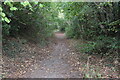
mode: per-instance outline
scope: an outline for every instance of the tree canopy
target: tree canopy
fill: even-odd
[[[57,3],[53,2],[30,2],[26,1],[24,2],[3,2],[1,6],[0,7],[0,15],[2,19],[3,38],[6,37],[11,36],[15,37],[19,35],[28,39],[36,42],[47,41],[47,40],[52,34],[53,30],[58,29],[65,32],[68,38],[80,39],[88,41],[88,42],[89,43],[81,45],[83,44],[78,45],[79,48],[83,47],[81,51],[86,53],[98,53],[102,54],[111,53],[117,53],[117,49],[120,48],[119,44],[120,42],[118,39],[120,38],[120,3],[118,2],[94,2],[90,3],[86,2],[61,2]]]

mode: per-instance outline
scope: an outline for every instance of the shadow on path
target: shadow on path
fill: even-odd
[[[76,68],[72,66],[66,61],[70,61],[65,59],[65,58],[70,56],[69,52],[70,53],[69,49],[65,43],[64,44],[65,34],[63,33],[55,33],[55,37],[57,38],[57,43],[54,47],[54,51],[50,54],[52,55],[49,55],[47,59],[45,59],[38,64],[41,66],[32,72],[29,72],[24,75],[25,77],[30,78],[81,78],[81,73],[73,68]],[[69,58],[68,58],[66,59],[71,59]]]

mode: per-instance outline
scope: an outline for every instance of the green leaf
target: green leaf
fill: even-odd
[[[4,18],[2,18],[2,21],[4,21]]]
[[[10,2],[5,1],[4,4],[9,6],[12,7],[13,7],[13,4]]]
[[[20,3],[24,6],[26,6],[30,4],[28,1],[24,1],[26,2],[22,2]]]
[[[8,23],[10,23],[10,20],[6,17],[3,19]]]
[[[43,7],[43,4],[39,4],[40,7]]]
[[[120,19],[115,21],[114,21],[107,25],[113,26],[114,25],[119,25],[120,21]]]
[[[1,12],[0,15],[0,16],[5,17],[6,16],[5,13]]]
[[[89,74],[85,74],[86,79],[87,78],[90,78],[90,75]]]
[[[15,7],[11,7],[10,10],[13,11],[17,10],[17,8]]]
[[[39,3],[35,1],[34,3],[37,4]]]
[[[0,12],[3,10],[1,6],[0,8]]]

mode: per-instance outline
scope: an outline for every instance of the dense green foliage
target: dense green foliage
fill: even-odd
[[[66,16],[65,16],[68,22],[69,20],[69,25],[70,26],[66,27],[66,33],[69,38],[74,38],[81,39],[85,41],[86,39],[87,43],[82,45],[83,44],[78,45],[78,49],[79,48],[81,52],[94,53],[104,54],[111,53],[117,53],[118,55],[118,49],[120,49],[120,45],[117,44],[120,44],[120,40],[118,40],[120,37],[120,4],[116,2],[116,3],[109,2],[105,2],[97,3],[99,2],[91,3],[83,3],[79,2],[81,3],[65,3],[67,4],[63,6],[63,9]]]
[[[61,2],[57,3],[53,2],[29,2],[27,1],[23,2],[2,2],[2,5],[0,5],[0,14],[2,25],[2,42],[3,46],[2,47],[3,57],[5,54],[5,59],[7,59],[8,59],[5,68],[9,70],[5,70],[6,72],[11,74],[12,73],[8,71],[13,70],[20,72],[21,75],[23,69],[25,73],[26,71],[22,67],[29,68],[21,64],[32,65],[31,63],[35,64],[44,58],[45,58],[44,55],[48,56],[50,59],[57,56],[55,55],[61,55],[57,57],[67,61],[67,59],[70,66],[72,63],[72,67],[77,67],[77,68],[70,71],[70,75],[74,70],[76,75],[76,70],[81,71],[79,72],[83,74],[79,76],[82,76],[85,72],[84,78],[104,78],[103,75],[108,78],[112,78],[116,77],[116,71],[117,71],[114,67],[119,68],[120,56],[120,2],[86,2]],[[70,47],[66,47],[67,41],[68,40],[61,39],[57,41],[57,40],[52,37],[53,33],[57,31],[65,32],[67,39],[74,39],[74,40],[76,44],[73,43],[75,46],[76,51],[74,51],[70,43]],[[50,51],[47,45],[46,47],[45,45],[49,43],[49,39],[52,42],[54,42],[51,48],[51,43],[50,46],[51,49],[54,45],[55,47],[51,50],[50,48]],[[64,40],[65,44],[58,43],[60,40]],[[80,62],[79,61],[77,62],[78,58],[75,53],[78,53]],[[52,52],[51,51],[53,51],[54,55],[52,56],[48,54]],[[111,62],[115,64],[106,64],[108,59],[108,62]],[[11,57],[11,61],[7,58],[6,57],[7,56]],[[17,54],[18,56],[17,58],[19,59],[14,59],[14,58]],[[17,68],[21,68],[19,70],[14,67],[15,66],[17,66]],[[63,63],[63,69],[66,67]],[[112,68],[108,68],[106,65],[110,66]],[[45,46],[45,48],[41,49],[42,46]],[[22,60],[20,64],[18,60]],[[9,62],[13,64],[9,66]],[[13,69],[10,67],[12,66],[16,69]],[[108,73],[112,71],[112,75]],[[64,35],[61,35],[56,38],[58,38]],[[102,59],[99,59],[100,54]],[[22,68],[18,67],[19,64]],[[68,53],[67,55],[65,54],[64,56],[64,53]],[[21,54],[23,56],[20,56],[18,54]],[[67,77],[70,77],[69,73]],[[64,51],[65,50],[63,48],[68,49]],[[94,56],[94,54],[99,56]],[[18,65],[14,65],[13,63],[14,63]],[[109,74],[110,75],[105,75],[105,74]],[[40,45],[40,49],[38,49],[39,47]],[[118,72],[120,72],[119,70],[118,68]],[[51,37],[53,38],[52,40]],[[72,42],[71,40],[69,41]],[[59,51],[58,53],[56,52]],[[54,59],[57,60],[56,58]],[[18,72],[17,75],[18,77]]]
[[[15,37],[19,35],[23,37],[28,39],[29,40],[36,42],[46,41],[47,38],[52,35],[51,32],[53,28],[49,26],[50,21],[47,19],[53,18],[51,17],[49,18],[49,16],[52,14],[48,14],[51,9],[50,7],[49,9],[50,4],[46,3],[28,2],[3,2],[1,7],[0,8],[2,12],[0,13],[2,17],[2,23],[3,33],[3,37],[10,36],[11,36]],[[48,17],[44,17],[47,16],[48,16]]]
[[[77,2],[57,3],[53,3],[29,2],[3,2],[1,7],[0,8],[1,13],[0,14],[2,18],[3,37],[10,36],[14,36],[15,38],[18,34],[19,35],[33,41],[38,42],[47,41],[48,37],[52,35],[52,31],[57,28],[61,31],[65,31],[66,34],[68,38],[82,39],[83,40],[88,42],[85,44],[77,44],[78,48],[81,52],[88,53],[97,53],[101,54],[114,53],[118,54],[118,50],[120,47],[120,40],[117,39],[120,39],[120,3],[116,2],[95,2],[89,3]]]

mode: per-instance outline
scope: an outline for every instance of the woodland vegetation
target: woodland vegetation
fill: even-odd
[[[27,2],[2,2],[2,5],[0,5],[0,13],[2,25],[2,32],[3,48],[7,53],[8,48],[6,47],[9,47],[4,45],[9,39],[9,37],[19,38],[19,37],[24,39],[26,40],[22,41],[23,43],[29,41],[36,43],[36,44],[45,45],[49,43],[49,38],[53,36],[53,31],[57,29],[58,29],[66,34],[68,40],[69,39],[81,40],[85,42],[76,45],[76,50],[80,51],[81,53],[85,53],[91,55],[101,55],[101,57],[107,56],[118,61],[119,63],[120,59],[120,31],[120,3],[118,2],[94,2],[90,3],[86,2],[61,2],[57,3],[47,2],[29,2],[25,1]],[[9,56],[13,53],[8,52]],[[9,46],[12,45],[13,44],[12,42]]]
[[[99,2],[93,3],[83,3],[79,2],[75,3],[76,2],[60,3],[46,3],[38,2],[40,3],[34,2],[4,2],[0,8],[1,13],[0,14],[2,18],[2,25],[3,39],[4,39],[9,36],[16,37],[19,35],[32,41],[41,43],[42,42],[44,43],[48,38],[48,37],[52,36],[52,32],[53,30],[58,28],[58,26],[60,30],[65,32],[68,38],[82,39],[83,40],[87,41],[87,43],[86,44],[78,45],[79,48],[83,47],[80,51],[91,54],[101,54],[105,55],[112,54],[117,54],[118,56],[118,49],[120,46],[118,45],[120,42],[120,16],[120,4],[116,2],[105,2],[97,3]]]

